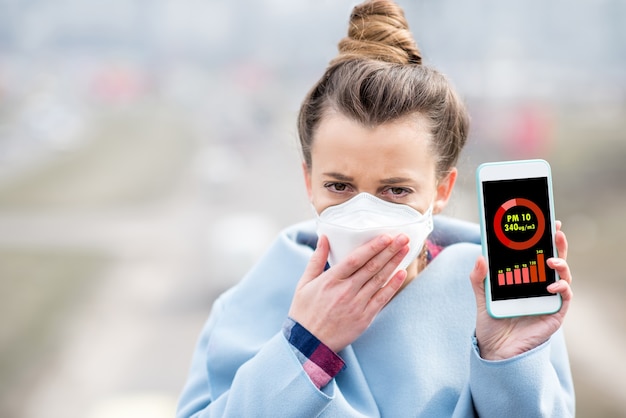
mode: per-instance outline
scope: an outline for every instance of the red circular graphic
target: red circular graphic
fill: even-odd
[[[521,198],[515,198],[507,201],[500,206],[497,211],[494,218],[494,230],[497,237],[503,245],[514,250],[524,250],[529,248],[536,244],[541,238],[545,229],[545,218],[540,208],[533,202],[527,199]],[[515,241],[506,236],[502,228],[502,219],[505,213],[510,209],[517,206],[522,206],[527,208],[533,212],[537,221],[537,227],[532,237],[524,241]]]

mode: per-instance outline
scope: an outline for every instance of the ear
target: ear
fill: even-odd
[[[311,173],[310,169],[307,165],[306,162],[302,162],[302,169],[306,188],[309,201],[312,202],[312,190],[311,177]]]
[[[435,200],[433,206],[433,212],[434,214],[442,212],[446,206],[450,198],[457,178],[458,172],[455,166],[449,172],[445,177],[438,181]]]

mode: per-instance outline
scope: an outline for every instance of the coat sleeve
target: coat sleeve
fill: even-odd
[[[475,340],[470,361],[470,389],[474,408],[479,417],[493,417],[497,416],[516,417],[573,417],[575,413],[574,392],[568,357],[563,334],[560,329],[547,342],[536,348],[513,358],[500,361],[487,361],[480,357]]]
[[[235,376],[227,376],[220,372],[213,374],[211,364],[215,359],[211,358],[212,343],[211,338],[217,315],[215,311],[220,307],[214,307],[213,312],[202,333],[194,354],[188,379],[179,399],[176,418],[269,416],[282,417],[318,416],[332,400],[335,386],[333,382],[325,387],[323,391],[318,390],[309,378],[280,330],[270,339],[251,357],[232,372]]]
[[[313,251],[307,237],[315,237],[313,222],[297,225],[282,232],[266,253],[240,282],[217,299],[202,331],[195,349],[186,383],[179,398],[177,417],[235,417],[258,416],[286,417],[317,416],[324,410],[333,398],[336,382],[329,383],[321,392],[311,381],[282,332],[281,328],[286,318],[296,284]]]

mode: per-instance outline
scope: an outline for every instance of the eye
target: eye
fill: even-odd
[[[324,184],[324,187],[328,190],[335,193],[343,193],[349,191],[350,191],[350,185],[346,184],[347,183],[335,182],[329,182]]]
[[[401,187],[389,187],[383,190],[383,195],[387,197],[387,198],[391,198],[396,199],[405,197],[412,193],[412,190],[407,188]]]

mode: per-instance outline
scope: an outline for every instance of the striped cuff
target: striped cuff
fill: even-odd
[[[316,387],[320,389],[328,384],[339,372],[345,368],[345,364],[342,359],[307,330],[291,318],[287,318],[283,326],[283,333],[293,349],[307,374]]]

